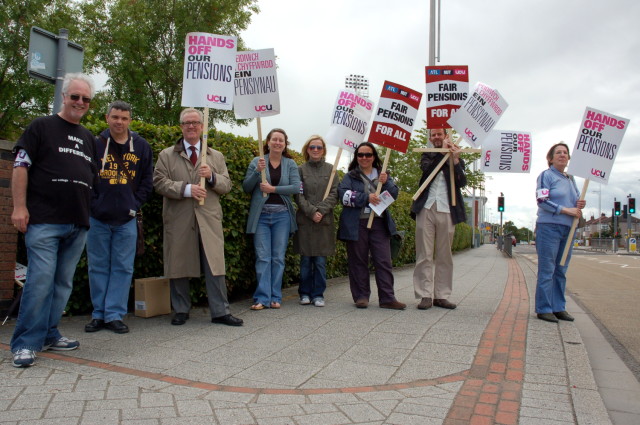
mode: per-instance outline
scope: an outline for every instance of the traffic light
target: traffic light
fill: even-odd
[[[635,198],[629,198],[628,201],[628,211],[630,214],[634,214],[636,212],[635,205]]]
[[[615,216],[620,216],[621,212],[621,204],[619,201],[615,201],[614,204],[614,212]]]
[[[623,207],[622,216],[625,220],[626,219],[628,218],[627,213],[627,205],[625,205]]]
[[[504,212],[504,198],[505,197],[501,196],[499,197],[498,198],[498,211],[500,212]]]

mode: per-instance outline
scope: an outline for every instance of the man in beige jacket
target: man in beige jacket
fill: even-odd
[[[189,281],[191,277],[199,277],[204,270],[207,292],[212,322],[233,326],[241,326],[244,322],[230,314],[225,281],[224,244],[220,195],[230,192],[231,184],[224,158],[220,152],[207,147],[206,163],[201,162],[202,136],[204,125],[202,112],[191,107],[181,111],[180,120],[183,136],[174,146],[163,150],[158,157],[153,180],[155,190],[163,196],[164,246],[164,273],[170,279],[171,301],[175,314],[171,322],[174,325],[183,325],[188,319],[191,306]],[[204,188],[198,185],[203,176],[206,182]],[[203,199],[204,205],[198,204]]]

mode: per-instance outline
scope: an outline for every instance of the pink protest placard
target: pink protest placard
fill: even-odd
[[[354,152],[358,145],[363,142],[367,131],[373,110],[373,102],[366,98],[359,96],[354,92],[347,89],[343,89],[339,91],[332,114],[331,124],[325,139],[326,143],[337,146],[350,152]]]
[[[237,40],[236,36],[227,36],[198,32],[187,33],[185,41],[185,56],[183,74],[183,88],[181,105],[189,107],[205,107],[226,110],[232,110],[234,95],[234,78],[236,58]]]

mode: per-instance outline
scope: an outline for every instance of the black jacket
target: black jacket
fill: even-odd
[[[461,158],[458,164],[454,166],[454,176],[455,186],[456,206],[451,205],[451,185],[449,175],[449,165],[450,161],[446,161],[439,172],[444,172],[450,207],[450,213],[453,225],[466,221],[466,215],[464,201],[461,192],[461,188],[467,185],[467,180],[464,171],[464,162]],[[444,155],[441,153],[426,152],[422,154],[420,167],[423,173],[420,179],[419,186],[425,181],[436,167],[441,161]],[[418,199],[413,202],[411,208],[411,217],[415,219],[415,217],[424,207],[429,195],[429,190],[434,181],[433,179],[421,194]]]

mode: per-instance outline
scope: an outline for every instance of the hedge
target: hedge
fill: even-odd
[[[223,196],[221,200],[224,215],[223,224],[225,243],[226,277],[230,300],[235,300],[250,296],[256,285],[254,262],[255,258],[251,236],[244,234],[251,196],[242,191],[241,184],[249,163],[258,153],[257,142],[252,138],[237,136],[212,129],[209,134],[209,145],[224,154],[233,186],[231,192]],[[143,206],[146,254],[135,260],[134,278],[163,276],[162,197],[154,193],[149,202]],[[412,194],[401,192],[396,202],[390,207],[399,231],[404,232],[404,241],[398,257],[393,262],[395,267],[415,262],[414,236],[415,224],[409,215]],[[156,158],[161,150],[174,144],[182,134],[179,126],[159,126],[133,121],[130,127],[149,142]],[[89,289],[86,254],[83,254],[76,271],[73,290],[66,311],[71,314],[86,314],[92,311]],[[346,245],[338,241],[336,254],[327,260],[327,278],[347,275]],[[293,253],[291,237],[285,260],[284,286],[295,284],[299,281],[299,256]],[[471,229],[466,223],[456,225],[453,250],[462,250],[468,248],[471,242]],[[206,305],[206,290],[203,279],[192,279],[191,292],[193,305]],[[107,128],[105,123],[94,120],[86,125],[95,135]],[[298,164],[304,161],[299,153],[290,151]],[[342,207],[338,206],[334,212],[337,221]],[[133,292],[129,298],[130,310],[133,303]]]

